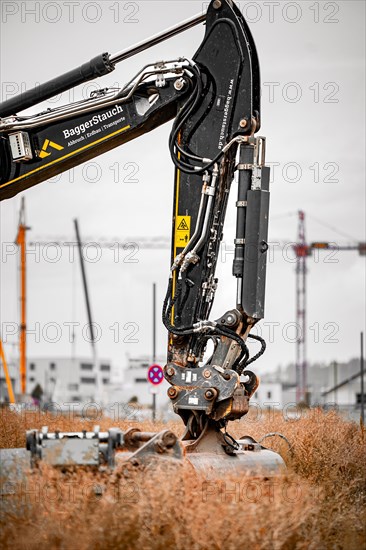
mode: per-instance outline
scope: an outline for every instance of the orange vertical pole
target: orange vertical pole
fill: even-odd
[[[3,364],[8,394],[10,403],[14,405],[15,401],[12,384],[7,365],[4,351],[2,341],[0,338],[0,357]]]
[[[20,361],[20,391],[23,396],[26,392],[26,231],[28,228],[25,224],[25,207],[24,198],[22,198],[18,231],[16,242],[20,248],[20,339],[19,343]]]

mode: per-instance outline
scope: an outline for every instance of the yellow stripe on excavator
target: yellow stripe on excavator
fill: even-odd
[[[25,174],[7,182],[1,185],[0,184],[0,189],[22,179],[24,179],[31,175],[59,162],[76,154],[106,140],[123,132],[129,129],[130,125],[124,127],[95,141],[61,157],[48,163]]]

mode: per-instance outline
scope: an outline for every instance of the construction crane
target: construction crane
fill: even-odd
[[[99,399],[100,399],[101,385],[100,375],[98,367],[96,344],[96,340],[92,318],[91,306],[86,275],[85,263],[82,251],[82,244],[79,227],[78,220],[74,218],[74,225],[77,243],[80,262],[81,271],[84,293],[87,312],[89,330],[90,332],[90,340],[92,348],[93,366],[94,371],[95,375],[95,380]]]
[[[296,401],[308,403],[307,354],[307,341],[306,337],[307,333],[306,319],[307,315],[306,301],[307,287],[307,258],[312,255],[314,250],[358,251],[360,255],[366,255],[366,243],[362,242],[348,245],[338,245],[331,242],[320,241],[307,244],[306,237],[305,214],[301,209],[298,213],[298,226],[297,241],[293,246],[296,257],[296,325],[297,329],[296,352]]]
[[[25,216],[25,200],[22,196],[18,227],[18,231],[15,243],[20,247],[20,334],[19,339],[20,383],[20,391],[21,395],[26,395],[26,231],[31,228],[26,225]]]

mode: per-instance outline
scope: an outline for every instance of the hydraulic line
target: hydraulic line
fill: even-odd
[[[23,93],[0,104],[0,117],[6,117],[28,108],[86,82],[107,74],[114,70],[116,64],[186,30],[191,28],[196,25],[205,21],[206,17],[204,14],[199,14],[182,22],[127,49],[111,55],[105,52],[96,56],[96,57],[77,68]]]
[[[253,339],[258,341],[261,343],[261,347],[260,351],[246,362],[246,366],[255,361],[265,352],[266,348],[266,343],[264,339],[257,335],[249,334],[248,336]]]
[[[186,271],[190,263],[196,263],[199,259],[197,253],[206,242],[206,237],[208,230],[209,222],[213,205],[214,197],[216,189],[216,184],[218,176],[218,167],[219,166],[215,165],[212,176],[211,184],[207,191],[208,197],[207,205],[205,210],[204,219],[203,225],[200,237],[198,241],[195,245],[193,249],[188,253],[182,263],[181,272]]]
[[[207,203],[207,196],[205,192],[206,184],[209,180],[209,175],[204,174],[203,177],[204,185],[203,183],[202,189],[199,208],[198,213],[197,220],[195,228],[194,233],[187,244],[183,251],[175,258],[172,266],[170,271],[175,271],[179,266],[187,253],[191,247],[196,241],[199,235],[201,234],[203,225],[204,215],[206,211]]]

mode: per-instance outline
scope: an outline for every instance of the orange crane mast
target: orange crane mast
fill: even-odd
[[[25,202],[24,197],[22,197],[16,243],[20,248],[20,338],[19,342],[20,364],[20,391],[22,395],[26,395],[26,231],[31,228],[26,226],[25,219]]]

